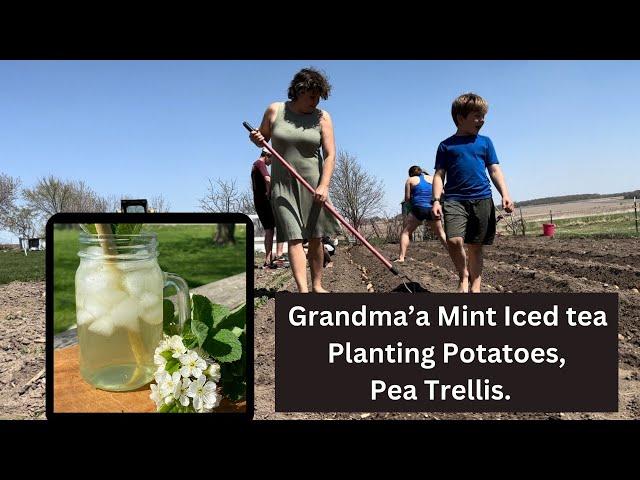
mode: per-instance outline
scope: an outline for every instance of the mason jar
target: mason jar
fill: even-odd
[[[182,325],[190,315],[189,294],[186,282],[176,275],[162,271],[158,263],[157,236],[153,233],[118,235],[103,235],[80,233],[80,263],[75,276],[77,330],[80,355],[80,372],[85,381],[97,388],[110,391],[125,391],[134,390],[152,382],[156,368],[154,364],[154,352],[163,337],[163,291],[166,286],[174,286],[178,292],[177,299],[179,319]]]

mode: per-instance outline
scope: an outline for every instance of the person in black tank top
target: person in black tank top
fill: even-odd
[[[432,231],[438,238],[446,250],[447,248],[446,238],[441,220],[435,220],[432,215],[431,210],[432,207],[431,202],[432,191],[431,187],[432,177],[418,166],[412,166],[409,170],[409,177],[405,184],[405,198],[403,204],[403,213],[407,212],[404,221],[403,230],[400,236],[400,249],[399,258],[394,261],[404,263],[411,236],[415,230],[423,221],[427,220]]]

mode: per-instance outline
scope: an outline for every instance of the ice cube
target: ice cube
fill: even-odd
[[[118,289],[120,277],[113,269],[107,268],[102,268],[99,270],[90,272],[86,275],[81,283],[82,288],[85,292],[93,294],[107,290]]]
[[[77,325],[80,326],[87,324],[89,324],[95,320],[95,319],[90,313],[85,310],[79,309],[76,315]]]
[[[164,283],[162,272],[157,266],[156,268],[146,271],[148,272],[146,278],[145,285],[147,292],[154,294],[160,295],[163,289]]]
[[[124,300],[128,298],[128,294],[123,291],[118,289],[112,290],[105,290],[100,292],[98,300],[110,309],[117,305]]]
[[[114,307],[111,311],[110,315],[115,327],[122,327],[135,332],[139,332],[139,326],[138,317],[140,310],[138,301],[128,296],[127,298]]]
[[[145,309],[147,309],[161,302],[160,296],[149,292],[145,292],[140,298],[140,305]]]
[[[98,297],[94,296],[86,296],[84,299],[84,309],[91,315],[95,318],[100,318],[107,314],[109,310],[108,306],[103,303]]]
[[[126,273],[123,280],[123,284],[126,290],[131,296],[138,297],[142,296],[145,290],[146,274],[142,271],[137,270],[130,272]]]
[[[76,290],[76,307],[78,310],[84,308],[85,298],[85,296],[78,292],[77,288]]]
[[[157,304],[157,305],[151,308],[144,310],[141,317],[145,322],[151,325],[157,325],[162,324],[163,320],[163,312],[161,304]]]
[[[89,327],[89,331],[104,336],[111,336],[114,330],[114,326],[110,316],[107,315],[91,323]]]

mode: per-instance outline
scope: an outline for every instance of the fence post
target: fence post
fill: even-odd
[[[638,217],[637,205],[636,201],[636,197],[634,195],[634,203],[635,221],[636,232],[637,236],[639,234]]]
[[[522,209],[520,206],[519,209],[521,218],[522,230],[522,235],[525,236],[526,234],[526,227],[523,218]]]

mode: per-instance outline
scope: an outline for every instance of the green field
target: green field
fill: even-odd
[[[216,247],[211,239],[215,229],[215,225],[199,225],[151,226],[147,227],[158,235],[159,254],[158,261],[163,271],[174,273],[184,278],[190,289],[246,271],[246,228],[242,225],[236,226],[235,234],[236,244],[223,247]],[[75,324],[75,272],[79,263],[78,250],[79,244],[78,240],[79,230],[61,230],[55,229],[54,237],[54,333],[62,332]]]
[[[0,251],[0,285],[16,281],[23,281],[27,282],[34,281],[45,281],[45,251],[30,251],[26,257],[23,251]]]
[[[555,236],[561,238],[598,237],[620,238],[637,236],[635,222],[634,212],[628,213],[612,214],[588,216],[554,220],[554,224],[556,225]],[[541,235],[543,231],[542,224],[549,221],[538,221],[536,222],[526,222],[526,229],[527,235],[537,236]]]

